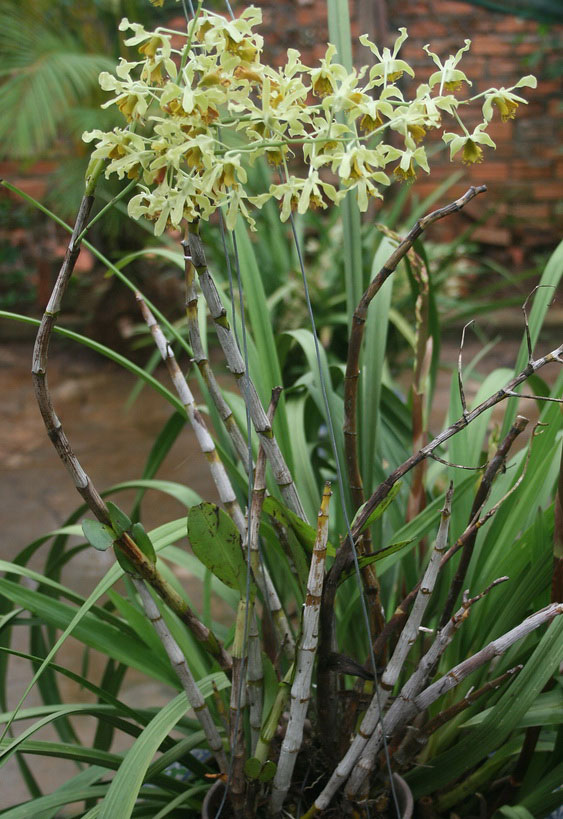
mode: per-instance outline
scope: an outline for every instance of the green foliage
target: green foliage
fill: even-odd
[[[152,543],[143,526],[139,521],[131,526],[131,535],[137,545],[150,562],[154,564],[156,561],[156,554]]]
[[[365,531],[370,526],[380,519],[388,507],[393,501],[398,494],[403,483],[399,480],[392,488],[386,498],[377,505],[360,528],[360,533]],[[357,519],[364,509],[365,504],[364,504],[358,508],[358,509],[351,525],[353,527]]]
[[[99,522],[87,518],[82,523],[82,529],[87,540],[94,548],[101,551],[105,551],[113,545],[116,535],[112,528]]]
[[[240,734],[241,765],[237,775],[248,815],[267,815],[284,771],[284,745],[294,730],[294,702],[310,702],[306,729],[286,807],[309,816],[374,693],[366,631],[353,559],[333,574],[348,539],[347,519],[357,531],[359,568],[372,600],[389,622],[407,593],[423,580],[451,481],[454,487],[446,548],[453,546],[469,525],[481,471],[461,471],[451,464],[477,468],[487,461],[516,416],[515,399],[504,400],[502,418],[485,411],[453,436],[451,425],[463,416],[456,375],[452,379],[449,412],[434,452],[439,458],[421,472],[405,468],[399,481],[392,475],[413,453],[413,435],[427,443],[443,311],[452,307],[438,286],[456,247],[451,247],[434,263],[420,242],[369,307],[359,377],[357,444],[366,500],[378,486],[379,501],[364,522],[365,506],[355,507],[348,485],[343,424],[348,409],[344,395],[348,331],[359,294],[384,265],[398,241],[393,232],[405,201],[400,199],[381,231],[361,225],[351,209],[324,222],[308,212],[293,222],[298,238],[311,231],[322,250],[304,254],[306,270],[329,253],[328,294],[320,295],[320,362],[311,329],[281,309],[287,295],[302,299],[294,251],[270,201],[264,206],[256,243],[239,220],[235,232],[245,311],[244,326],[250,373],[264,406],[274,385],[284,384],[273,430],[305,510],[306,521],[287,503],[287,475],[276,464],[266,471],[258,553],[269,574],[253,563],[247,601],[247,542],[227,512],[252,500],[244,463],[237,459],[201,373],[202,394],[215,428],[212,474],[221,460],[236,497],[221,507],[201,499],[191,488],[157,478],[162,462],[176,443],[187,416],[185,404],[147,370],[89,338],[61,328],[55,330],[133,372],[170,404],[172,414],[155,440],[141,477],[103,492],[111,527],[87,517],[84,504],[59,528],[34,540],[11,562],[0,560],[0,720],[5,729],[0,742],[0,766],[21,754],[68,759],[84,767],[51,794],[43,795],[24,766],[31,799],[4,812],[7,817],[47,816],[83,801],[82,817],[198,815],[216,765],[212,754],[202,762],[193,751],[215,747],[197,719],[208,713],[226,752]],[[438,815],[474,816],[477,790],[497,817],[545,816],[561,799],[561,686],[556,676],[563,646],[563,617],[555,618],[491,655],[425,708],[425,724],[453,709],[401,769],[416,798],[431,796]],[[477,596],[499,577],[509,578],[477,601],[454,600],[458,630],[433,663],[427,685],[474,658],[493,641],[520,633],[527,617],[549,605],[558,520],[553,508],[561,465],[561,375],[548,385],[537,376],[530,388],[552,401],[540,402],[540,430],[524,448],[508,454],[478,515],[496,510],[478,529],[462,587]],[[61,583],[61,572],[87,549],[108,550],[120,537],[133,540],[148,560],[154,584],[149,596],[158,609],[148,620],[139,589],[143,572],[116,546],[116,561],[86,598]],[[436,638],[459,562],[457,554],[442,565],[424,615],[408,643],[413,649],[387,689],[395,707],[401,691]],[[435,342],[424,373],[407,397],[392,378],[392,347],[397,333],[411,349],[415,368],[421,339]],[[549,259],[528,314],[532,346],[539,340],[549,303],[563,272],[563,243]],[[127,667],[158,683],[169,699],[164,708],[128,706],[121,686]],[[98,657],[105,670],[99,683],[54,662],[58,651],[70,636]],[[188,514],[146,533],[143,523],[143,497],[147,491],[167,494],[183,504]],[[536,749],[524,779],[507,804],[498,806],[497,780],[510,776],[523,748],[530,746],[529,728],[539,728]],[[481,383],[468,411],[509,382],[513,371],[503,368],[481,376],[479,362],[471,366]],[[343,3],[329,3],[331,24],[342,64],[346,64],[347,32]],[[30,663],[32,682],[8,701],[10,657]],[[111,275],[132,291],[137,284],[124,270],[141,254],[128,254],[117,265],[85,241]],[[145,300],[172,344],[193,356],[184,332]],[[324,556],[319,498],[328,479],[334,492]],[[327,615],[336,624],[329,644],[312,645],[320,630],[310,618],[315,609]],[[89,694],[86,702],[63,703],[59,685],[61,676],[78,683]],[[224,396],[244,439],[247,435],[245,401],[225,389]],[[206,705],[188,711],[182,657]],[[174,570],[190,574],[202,583],[202,604],[191,601]],[[426,321],[420,319],[420,258],[430,273]],[[81,743],[74,722],[85,715],[99,726],[91,743]],[[244,349],[242,316],[234,299],[225,312]],[[222,641],[234,663],[219,668],[212,642]],[[393,768],[397,768],[403,729],[389,734]],[[160,248],[153,252],[183,268],[180,249]],[[370,797],[382,798],[383,766],[370,781]],[[114,731],[132,738],[125,752],[112,752]],[[137,495],[126,513],[113,496],[130,489]],[[316,577],[311,568],[324,571],[325,597],[310,591]],[[516,374],[527,365],[526,339],[514,356]],[[333,677],[335,716],[321,698]],[[58,739],[47,742],[35,736],[47,725],[56,727]],[[344,813],[350,804],[337,792],[330,808]],[[24,708],[28,693],[37,685],[40,705]],[[262,186],[272,183],[264,165],[253,168]],[[202,639],[189,617],[196,617],[213,638]],[[398,634],[376,661],[386,666]],[[469,692],[492,682],[504,676],[473,701]],[[246,679],[241,673],[245,637],[249,652]],[[215,622],[217,599],[231,615]],[[4,312],[2,318],[37,324],[32,319]],[[246,700],[239,700],[235,681],[246,683]],[[226,277],[216,279],[221,296],[228,292]],[[343,497],[338,489],[338,465],[344,473]],[[258,441],[252,433],[249,443],[257,461]],[[303,690],[303,668],[308,666],[312,677]],[[23,634],[31,637],[29,650],[20,651]],[[206,329],[205,309],[199,308],[202,334]],[[449,183],[435,194],[442,205]],[[455,305],[458,317],[472,305]],[[420,216],[432,205],[419,203]],[[186,781],[173,775],[179,765]],[[79,69],[75,82],[87,82]]]
[[[238,590],[241,595],[245,595],[247,569],[243,554],[240,534],[230,517],[219,507],[211,503],[203,503],[190,509],[187,522],[187,533],[194,553],[202,563],[217,577],[230,588]]]
[[[535,439],[521,487],[505,501],[491,523],[480,532],[466,582],[475,593],[500,574],[510,574],[511,581],[478,605],[440,662],[439,675],[491,640],[514,627],[531,611],[548,601],[553,523],[552,491],[556,481],[561,441],[557,403],[542,408],[543,434]],[[177,684],[158,639],[151,633],[132,588],[123,595],[111,588],[124,570],[114,566],[86,601],[48,577],[24,568],[38,548],[48,548],[67,564],[75,556],[67,538],[79,534],[79,510],[66,526],[26,548],[16,563],[3,564],[4,619],[1,672],[19,629],[27,627],[22,608],[64,634],[48,644],[34,681],[69,672],[53,664],[54,654],[69,634],[114,662],[133,667],[177,690]],[[142,479],[117,486],[113,491],[135,488],[139,493],[134,513],[125,513],[112,501],[108,503],[113,530],[87,519],[82,526],[92,545],[108,546],[118,533],[128,532],[139,546],[193,573],[204,582],[206,569],[212,573],[210,596],[220,595],[234,611],[239,596],[245,593],[246,568],[239,534],[227,515],[213,504],[204,504],[187,488],[154,477],[183,424],[184,412],[168,389],[123,358],[97,344],[96,350],[136,372],[177,410],[154,445]],[[167,762],[179,757],[188,768],[186,748],[204,745],[203,737],[185,717],[177,725],[181,737],[173,739],[166,733],[166,719],[144,743],[137,727],[141,715],[120,703],[118,686],[112,691],[97,688],[99,698],[114,710],[90,712],[103,723],[140,738],[128,765],[102,747],[103,730],[98,744],[88,751],[67,738],[48,745],[32,738],[46,719],[61,728],[76,706],[47,705],[28,732],[0,746],[0,761],[17,751],[81,760],[89,765],[88,784],[73,783],[49,797],[37,796],[37,805],[63,805],[78,795],[101,799],[99,810],[113,810],[113,799],[125,799],[134,816],[147,803],[153,812],[182,800],[196,808],[206,787],[202,782],[180,793],[177,781],[152,761],[158,746]],[[557,656],[560,634],[552,628],[539,642],[534,636],[512,647],[494,673],[522,662],[526,670],[500,696],[494,692],[434,734],[424,753],[425,777],[413,770],[406,776],[417,795],[445,787],[482,759],[483,741],[475,742],[475,731],[482,731],[489,749],[497,751],[495,774],[509,767],[529,725],[541,725],[542,742],[551,743],[549,732],[558,728],[556,692],[537,695],[554,668],[542,658]],[[426,507],[411,522],[403,523],[410,481],[397,485],[368,520],[377,535],[373,553],[360,558],[360,568],[375,565],[381,580],[383,605],[390,613],[399,601],[405,584],[415,583],[425,562],[413,546],[434,532],[444,499],[443,488],[450,468],[436,464],[425,487]],[[300,360],[290,355],[281,339],[276,346],[280,371],[289,381],[286,408],[296,483],[313,510],[323,479],[335,469],[323,428],[325,417],[309,332],[301,329],[286,336],[305,353]],[[262,533],[269,550],[265,557],[287,611],[303,597],[315,530],[280,502],[274,493],[265,499]],[[385,367],[380,367],[380,419],[376,457],[395,465],[409,455],[411,430],[408,403],[390,390]],[[167,492],[189,507],[188,532],[194,555],[187,554],[175,545],[186,531],[185,519],[172,521],[147,535],[133,519],[143,511],[139,501],[147,490]],[[362,658],[363,649],[358,626],[358,596],[350,582],[354,570],[345,570],[336,602],[338,640],[350,655]],[[162,610],[201,685],[214,669],[209,657],[169,612]],[[457,473],[452,512],[452,539],[458,536],[466,524],[477,479],[474,474]],[[469,436],[452,438],[448,457],[470,464],[478,463],[487,447],[486,424],[480,421]],[[557,769],[545,764],[531,770],[529,783],[516,812],[554,804],[545,785]],[[330,403],[337,418],[342,418],[342,389],[336,354],[329,350],[324,364]],[[489,505],[499,501],[523,471],[524,457],[518,452],[494,484]],[[426,626],[435,626],[447,593],[448,568],[432,599]],[[537,337],[548,306],[541,288],[529,316],[533,340]],[[266,678],[264,715],[268,715],[278,686],[276,673],[265,657]],[[265,784],[276,775],[274,759],[259,769],[249,756],[247,776]],[[331,560],[343,529],[339,511],[333,507],[328,555]],[[546,267],[542,282],[555,285],[562,273],[559,248]],[[486,378],[479,392],[485,398],[511,375],[501,371]],[[287,530],[289,553],[279,548],[275,530],[266,521],[272,517]],[[126,789],[104,783],[101,772],[120,768]],[[257,311],[264,310],[264,302],[248,300],[247,332],[252,332]],[[24,576],[37,579],[50,593],[23,589],[17,578]],[[263,346],[255,345],[250,367],[268,366]],[[446,697],[445,707],[466,694],[468,682]],[[19,720],[31,712],[17,709],[5,712],[4,721]],[[473,684],[483,684],[493,674],[484,669],[475,672]],[[210,620],[210,625],[220,637],[228,636],[227,628]],[[96,604],[106,590],[111,602],[110,609]],[[142,724],[147,726],[160,712],[142,714]],[[449,761],[430,772],[428,766],[433,759]],[[561,378],[549,392],[554,397],[561,393]],[[64,330],[76,340],[95,347],[95,343]],[[369,361],[364,364],[364,374],[375,372]],[[385,474],[380,460],[373,474]],[[454,794],[460,809],[466,796]],[[302,459],[303,452],[317,453],[313,458]],[[219,688],[230,684],[223,674]],[[514,412],[507,401],[505,416]],[[457,416],[454,402],[450,420]]]

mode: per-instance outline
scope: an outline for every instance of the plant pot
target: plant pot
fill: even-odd
[[[401,819],[412,819],[414,807],[414,801],[412,793],[406,781],[401,776],[394,772],[393,779],[400,811]]]
[[[412,819],[414,806],[414,800],[410,788],[406,782],[402,777],[395,773],[393,776],[394,783],[402,819]],[[207,793],[202,805],[202,819],[214,819],[223,798],[224,784],[221,780],[217,780]],[[228,813],[221,812],[222,819],[227,819]]]
[[[212,786],[207,793],[203,801],[201,813],[202,819],[214,819],[222,802],[225,786],[224,782],[218,779]],[[230,805],[225,805],[221,813],[221,819],[228,819],[230,812]]]

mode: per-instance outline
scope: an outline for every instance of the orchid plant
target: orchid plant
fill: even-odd
[[[424,141],[433,129],[465,163],[481,162],[495,108],[508,119],[524,101],[513,89],[537,84],[533,77],[463,99],[457,95],[472,84],[459,65],[471,41],[445,59],[425,48],[437,69],[409,98],[399,82],[415,74],[399,53],[408,33],[402,28],[393,46],[380,49],[365,35],[359,40],[375,57],[374,65],[353,69],[331,43],[317,67],[308,67],[294,48],[279,69],[262,62],[261,12],[252,6],[230,20],[199,5],[183,31],[120,23],[141,59],[121,61],[113,74],[102,72],[99,82],[127,121],[123,128],[84,134],[94,146],[83,198],[65,258],[38,330],[31,371],[37,402],[51,441],[93,516],[76,525],[84,507],[55,533],[49,578],[26,567],[43,538],[26,548],[0,579],[0,616],[5,634],[24,622],[21,611],[33,612],[31,629],[65,630],[47,652],[41,638],[31,655],[35,677],[15,708],[3,714],[0,765],[13,754],[42,753],[90,764],[62,787],[7,811],[11,819],[50,814],[62,806],[85,801],[84,817],[193,815],[235,817],[346,815],[411,816],[413,795],[426,816],[475,815],[474,793],[485,793],[478,811],[489,816],[542,816],[560,800],[561,690],[554,684],[563,645],[563,571],[561,519],[553,509],[553,495],[560,509],[563,484],[557,489],[561,374],[551,390],[537,374],[548,365],[563,363],[563,344],[535,359],[534,350],[553,288],[561,278],[563,244],[547,266],[529,315],[523,303],[525,337],[512,375],[502,368],[489,375],[469,407],[465,399],[461,347],[446,426],[434,438],[429,429],[434,340],[441,331],[434,321],[429,269],[416,244],[425,230],[487,191],[484,184],[417,220],[405,237],[379,224],[384,239],[374,252],[369,285],[349,304],[346,362],[334,351],[320,348],[294,214],[338,204],[352,193],[361,212],[395,177],[408,182],[430,167]],[[105,349],[165,395],[177,410],[151,451],[147,475],[153,475],[188,420],[222,504],[204,502],[187,486],[148,477],[99,492],[78,459],[56,413],[47,379],[49,344],[84,237],[106,210],[135,186],[128,214],[154,221],[154,234],[185,227],[181,253],[166,252],[184,271],[187,338],[131,281],[90,243],[83,242],[132,291],[177,396],[146,372]],[[284,334],[304,352],[305,369],[281,396],[286,350],[275,340],[262,275],[243,222],[272,199],[280,204],[282,222],[290,220],[312,327]],[[52,692],[41,710],[21,708],[28,692],[46,670],[54,674],[56,652],[70,633],[110,658],[100,686],[73,674],[98,697],[95,706],[59,706]],[[409,267],[417,291],[413,322],[414,370],[410,406],[384,373],[390,289],[382,291],[401,263]],[[118,561],[84,602],[58,582],[60,567],[87,544],[64,552],[70,535],[83,537],[96,551],[113,551]],[[219,210],[226,215],[241,300],[238,320],[232,286],[230,312],[209,266],[200,227]],[[118,699],[122,676],[115,666],[137,668],[181,692],[164,707],[133,710]],[[82,711],[106,718],[111,729],[97,732],[92,748],[29,739],[47,722]],[[188,508],[181,518],[147,533],[141,522],[140,498],[147,487],[170,493]],[[512,401],[529,377],[541,393],[521,396],[545,404],[527,453],[508,454],[529,423]],[[207,352],[207,324],[212,325],[241,397],[220,386]],[[201,619],[167,562],[203,576],[205,600]],[[90,220],[97,181],[103,170],[130,183]],[[209,413],[200,412],[173,347],[195,363]],[[257,193],[249,184],[251,166],[263,158],[280,171]],[[130,516],[106,496],[132,486],[141,492]],[[211,592],[233,607],[230,627],[211,619]],[[136,738],[124,755],[109,753],[114,727]],[[505,402],[503,429],[486,439],[490,411]],[[482,108],[482,121],[469,130],[463,121],[464,109]],[[12,723],[31,716],[36,722],[12,739]],[[536,747],[555,761],[530,765]],[[125,598],[110,587],[125,574]],[[78,611],[54,599],[58,594],[82,605]],[[191,554],[175,545],[187,534]],[[182,783],[173,776],[176,762],[186,777]],[[37,590],[17,582],[30,577]],[[456,130],[442,128],[446,116]]]

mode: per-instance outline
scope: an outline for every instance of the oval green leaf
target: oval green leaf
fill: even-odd
[[[154,565],[156,562],[156,555],[153,544],[141,523],[135,523],[131,529],[131,535],[136,544],[143,553],[150,561]]]
[[[262,782],[267,782],[271,780],[275,775],[277,769],[277,765],[273,761],[269,760],[265,762],[265,763],[259,776],[259,780]]]
[[[134,577],[138,578],[141,576],[138,571],[134,565],[123,553],[119,546],[116,543],[114,551],[116,558],[121,568],[128,574]]]
[[[130,529],[132,523],[131,519],[114,503],[108,500],[107,507],[113,529],[119,536]]]
[[[217,577],[228,586],[244,594],[246,587],[246,566],[243,555],[240,535],[235,525],[225,512],[213,503],[206,502],[194,507],[190,510],[187,523],[187,533],[194,553],[203,564]]]
[[[82,521],[82,530],[87,541],[96,549],[100,551],[105,551],[112,546],[116,536],[112,528],[97,521],[92,519],[87,518]]]
[[[262,769],[262,764],[260,760],[256,757],[252,757],[247,759],[244,766],[244,771],[247,778],[254,780],[258,778]]]

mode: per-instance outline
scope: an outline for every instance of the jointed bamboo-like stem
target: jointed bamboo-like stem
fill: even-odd
[[[263,447],[260,443],[256,461],[250,508],[249,540],[251,567],[270,614],[281,647],[286,653],[289,659],[293,660],[295,649],[294,638],[277,592],[266,567],[260,559],[259,542],[259,533],[263,502],[266,491],[265,475],[266,465],[266,459]],[[272,423],[281,392],[281,387],[275,387],[272,391],[272,395],[267,414],[268,420]]]
[[[416,641],[425,611],[432,595],[440,568],[443,555],[447,548],[453,489],[451,483],[445,499],[435,544],[417,595],[407,622],[400,636],[392,656],[381,678],[382,698],[386,701],[390,695],[398,679],[409,651]],[[382,708],[385,703],[381,702]]]
[[[268,715],[262,727],[260,737],[255,750],[255,757],[263,763],[267,760],[270,748],[270,744],[278,728],[279,722],[290,694],[291,685],[294,669],[294,664],[292,664],[284,677],[278,685],[276,697]]]
[[[132,578],[133,583],[140,597],[146,615],[155,629],[186,694],[189,703],[202,727],[211,750],[216,760],[221,773],[226,773],[228,765],[221,738],[203,697],[186,661],[184,655],[165,622],[145,583],[141,579]]]
[[[47,306],[39,327],[33,351],[32,376],[37,402],[49,437],[62,462],[72,477],[75,487],[95,516],[104,524],[111,524],[106,504],[78,460],[55,412],[51,398],[47,380],[48,355],[50,339],[61,308],[61,303],[80,251],[79,237],[83,234],[93,202],[93,193],[98,176],[104,166],[102,161],[87,182],[86,189],[64,259]],[[116,540],[116,545],[133,564],[143,579],[151,585],[163,600],[191,630],[194,636],[209,653],[214,656],[225,671],[230,671],[231,659],[213,633],[201,623],[188,605],[164,579],[153,564],[138,547],[126,532]]]
[[[417,584],[417,591],[415,601],[405,626],[401,633],[392,656],[379,681],[380,688],[379,697],[374,700],[377,707],[375,719],[379,721],[382,712],[401,673],[404,663],[409,652],[418,637],[420,625],[434,588],[439,571],[442,565],[442,557],[447,548],[453,487],[450,483],[445,500],[435,544],[422,581]]]
[[[371,513],[388,494],[397,481],[444,443],[471,423],[484,412],[509,397],[520,384],[549,363],[555,362],[563,363],[563,344],[546,355],[531,361],[527,365],[519,374],[508,381],[506,385],[460,418],[397,468],[376,488],[358,515],[352,529],[352,539],[356,542]],[[334,604],[334,598],[340,575],[350,564],[352,560],[349,538],[346,538],[339,550],[326,580],[322,608],[330,612]],[[320,615],[324,618],[324,612]]]
[[[353,739],[348,750],[334,771],[329,781],[314,803],[316,811],[326,809],[334,795],[350,776],[347,793],[353,797],[371,768],[373,755],[378,751],[382,741],[382,722],[387,736],[391,735],[389,728],[390,715],[393,709],[397,710],[398,697],[381,723],[377,699],[374,695],[356,735]],[[468,614],[470,606],[478,598],[466,602],[438,635],[401,691],[400,697],[415,696],[421,689],[441,655],[453,638],[456,631]],[[359,763],[364,763],[356,776]]]
[[[384,720],[378,724],[367,741],[346,786],[346,797],[353,799],[374,766],[376,756],[382,743],[384,730],[389,734],[396,731],[400,725],[404,725],[411,717],[410,713],[405,717],[404,713],[426,684],[439,660],[470,612],[471,606],[486,595],[493,587],[509,579],[502,577],[494,581],[485,590],[475,597],[470,599],[465,598],[460,609],[437,634],[432,644],[420,661],[415,671],[406,682],[391,706]]]
[[[465,530],[442,558],[440,565],[440,570],[460,549],[464,549],[467,542],[474,542],[479,530],[496,512],[501,505],[517,487],[522,480],[522,476],[509,491],[482,518],[476,518],[486,499],[495,476],[503,463],[510,447],[519,433],[525,428],[527,421],[523,416],[517,416],[514,423],[491,459],[477,491],[472,507],[469,523]],[[392,634],[401,629],[407,618],[409,609],[420,587],[419,583],[414,586],[397,607],[393,615],[386,624],[382,632],[374,643],[374,651],[376,658],[382,654],[382,648],[390,638]]]
[[[244,638],[247,605],[252,609],[249,614],[250,620],[253,616],[254,604],[253,600],[247,601],[241,598],[238,604],[236,619],[235,632],[231,653],[233,658],[233,667],[230,706],[230,744],[232,756],[229,792],[235,816],[241,816],[244,808],[245,792],[244,764],[245,758],[244,735],[244,721],[241,716],[247,703],[247,691],[244,683],[246,662]]]
[[[235,450],[242,463],[246,463],[248,456],[248,448],[236,423],[232,412],[225,400],[211,368],[203,346],[199,327],[197,306],[198,298],[194,277],[194,270],[189,253],[189,247],[187,241],[182,241],[185,265],[186,303],[186,313],[189,337],[194,359],[204,380],[221,419],[232,441]]]
[[[263,688],[264,676],[261,652],[261,645],[255,606],[253,606],[250,615],[248,638],[247,688],[247,693],[249,708],[249,719],[251,756],[253,755],[260,736],[263,702]]]
[[[509,380],[505,386],[486,399],[439,434],[435,438],[402,464],[384,481],[379,485],[369,498],[357,519],[352,530],[353,538],[357,539],[359,533],[375,507],[385,498],[392,487],[399,479],[423,459],[468,425],[484,412],[512,395],[517,387],[533,374],[537,372],[548,364],[554,362],[563,363],[563,343],[546,355],[532,361],[516,376]]]
[[[418,220],[373,279],[364,293],[353,315],[349,341],[344,386],[344,437],[347,471],[354,508],[358,510],[364,501],[363,483],[360,472],[357,445],[357,404],[360,355],[367,316],[370,303],[407,253],[411,250],[415,241],[429,225],[460,210],[474,197],[487,190],[486,186],[472,186],[463,196],[446,206],[437,210]],[[362,578],[367,597],[370,602],[370,613],[372,638],[382,631],[384,622],[380,609],[380,588],[375,565],[371,565],[362,570]],[[365,553],[369,548],[369,535],[364,532],[357,541],[358,553]],[[417,492],[420,501],[423,466],[417,468],[416,478],[413,487],[413,492]],[[422,444],[421,418],[415,417],[415,422],[419,429],[415,427],[415,443]],[[414,393],[413,410],[421,403],[420,395]],[[422,367],[423,352],[416,350],[420,355],[420,367]],[[417,368],[417,374],[420,380],[421,370]],[[419,341],[423,336],[419,333]],[[417,301],[417,307],[422,308]]]
[[[447,541],[451,508],[452,490],[451,486],[446,495],[446,499],[441,518],[435,546],[423,579],[407,625],[402,633],[392,657],[381,678],[379,696],[373,696],[359,729],[346,754],[339,764],[327,788],[334,779],[333,786],[337,789],[351,772],[368,740],[381,718],[380,706],[384,707],[397,680],[407,655],[417,635],[420,624],[434,586],[439,569],[441,557],[447,546]]]
[[[460,418],[400,465],[376,488],[357,516],[351,531],[353,543],[357,543],[363,528],[374,510],[389,493],[396,482],[448,440],[471,423],[484,412],[514,394],[515,388],[546,365],[553,362],[563,363],[563,344],[546,355],[534,360],[530,357],[527,366],[517,375],[508,381],[506,385],[470,411],[464,413]],[[331,647],[333,640],[333,616],[336,593],[340,576],[352,563],[352,544],[347,536],[338,550],[333,564],[325,580],[321,610],[321,631],[323,644]],[[392,631],[405,620],[405,610],[394,613],[390,622],[384,626],[382,634],[376,641],[379,650],[384,646]],[[410,600],[415,599],[412,593]]]
[[[331,494],[330,484],[326,482],[318,515],[317,533],[311,560],[307,589],[307,594],[303,612],[302,629],[296,659],[296,669],[291,691],[291,703],[288,723],[281,749],[271,797],[270,808],[271,816],[278,816],[290,786],[295,763],[302,743],[304,724],[309,704],[313,669],[318,640],[319,615],[326,556],[326,547],[328,536],[328,512]]]
[[[461,197],[452,203],[419,219],[374,278],[364,293],[354,313],[350,335],[345,378],[345,389],[344,410],[345,414],[344,429],[345,446],[348,474],[353,501],[356,509],[364,502],[363,486],[358,464],[356,419],[360,353],[369,305],[386,280],[395,270],[400,262],[411,248],[414,242],[429,225],[460,210],[472,199],[479,194],[487,190],[485,185],[471,188]]]
[[[135,296],[144,320],[150,330],[156,345],[166,366],[177,393],[184,406],[199,445],[208,462],[210,471],[218,492],[221,501],[243,538],[246,530],[246,523],[230,481],[218,454],[204,419],[195,404],[193,396],[171,348],[155,318],[147,306],[141,294],[137,291]]]
[[[411,759],[422,751],[430,736],[449,721],[471,706],[475,701],[488,692],[497,688],[522,670],[523,665],[518,665],[486,683],[477,690],[471,690],[459,701],[442,711],[421,727],[409,726],[405,735],[394,757],[395,762],[404,768],[408,765]]]
[[[555,502],[554,516],[555,520],[554,527],[554,560],[551,593],[551,597],[552,601],[563,601],[563,452],[562,450],[557,490]]]
[[[459,663],[445,675],[433,683],[415,697],[412,704],[417,712],[423,711],[436,700],[456,686],[472,673],[486,663],[503,654],[516,642],[522,639],[536,629],[551,622],[555,617],[563,614],[563,603],[553,603],[531,615],[513,629],[491,642],[477,653]]]
[[[227,474],[221,461],[202,415],[197,409],[190,389],[178,365],[172,350],[155,318],[147,306],[141,294],[137,291],[135,295],[144,319],[152,334],[156,345],[166,365],[177,393],[184,406],[201,449],[207,460],[222,503],[234,522],[243,538],[246,533],[246,522]],[[273,583],[265,567],[258,566],[256,577],[263,593],[267,597],[272,609],[274,620],[281,630],[283,637],[291,636],[286,618]],[[259,524],[259,516],[256,522],[251,514],[251,523]]]
[[[290,472],[284,459],[268,419],[246,367],[229,324],[224,306],[208,269],[203,245],[198,232],[199,226],[191,223],[188,238],[190,259],[198,274],[200,285],[214,322],[218,338],[226,358],[228,366],[240,385],[242,395],[248,408],[252,422],[270,462],[275,480],[279,487],[285,502],[301,519],[307,520]]]
[[[424,261],[412,248],[407,253],[419,290],[415,305],[415,349],[412,391],[412,414],[413,451],[418,451],[424,444],[428,437],[427,430],[427,414],[425,406],[425,395],[432,356],[433,340],[429,333],[429,273]],[[411,521],[426,507],[426,495],[424,481],[427,462],[423,461],[414,468],[409,497],[407,503],[406,521]],[[418,545],[421,553],[424,548],[424,540]]]

